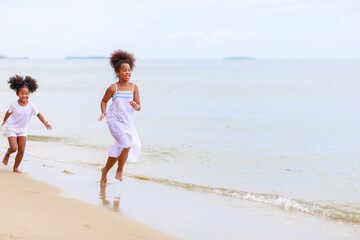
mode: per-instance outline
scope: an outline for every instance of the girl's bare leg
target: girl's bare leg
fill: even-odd
[[[5,155],[2,161],[5,166],[7,166],[10,155],[11,154],[14,152],[16,152],[18,146],[17,141],[17,137],[10,137],[8,138],[9,146],[10,146],[5,154]]]
[[[121,181],[124,179],[122,179],[123,175],[123,168],[128,157],[128,155],[130,150],[130,146],[129,148],[124,148],[121,153],[118,159],[118,167],[117,172],[115,178]]]
[[[112,157],[108,157],[107,162],[104,168],[101,169],[102,175],[101,179],[101,183],[106,183],[107,181],[107,174],[110,169],[111,169],[116,162],[117,160],[117,158]]]
[[[22,172],[18,170],[18,168],[23,158],[24,153],[26,144],[26,137],[24,136],[19,136],[18,138],[17,136],[18,152],[15,158],[15,163],[13,167],[13,172],[20,173]]]

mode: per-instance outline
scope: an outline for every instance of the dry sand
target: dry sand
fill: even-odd
[[[13,240],[17,239],[32,240],[81,239],[85,239],[89,240],[94,239],[121,239],[125,240],[138,239],[175,239],[160,232],[126,218],[118,213],[112,212],[104,208],[88,204],[74,199],[70,199],[60,196],[61,191],[53,186],[47,184],[33,179],[24,174],[19,174],[11,172],[9,167],[5,168],[1,165],[0,170],[0,240]]]

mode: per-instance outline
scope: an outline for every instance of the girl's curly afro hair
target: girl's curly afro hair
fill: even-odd
[[[122,50],[118,50],[113,53],[112,54],[110,58],[110,63],[113,68],[114,68],[115,72],[118,72],[120,67],[122,63],[128,63],[132,71],[135,66],[135,60],[134,55]]]
[[[16,75],[11,77],[10,77],[8,81],[9,84],[11,89],[17,92],[19,92],[20,89],[24,87],[28,88],[30,93],[32,93],[36,91],[38,87],[37,81],[33,78],[29,76],[21,77],[23,76]]]

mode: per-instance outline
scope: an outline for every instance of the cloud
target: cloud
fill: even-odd
[[[267,58],[278,56],[291,58],[295,56],[328,56],[329,51],[334,52],[338,58],[343,53],[351,51],[350,47],[344,46],[344,42],[353,47],[359,40],[359,24],[360,1],[356,0],[345,0],[341,1],[329,0],[220,0],[140,0],[128,1],[110,0],[96,1],[74,0],[52,1],[26,1],[14,0],[3,3],[0,9],[0,30],[2,34],[0,55],[15,56],[22,56],[26,53],[33,57],[64,57],[68,55],[106,55],[114,49],[121,48],[130,48],[140,57],[190,57],[213,58],[240,54],[246,51],[246,55]],[[324,38],[330,48],[324,48]]]

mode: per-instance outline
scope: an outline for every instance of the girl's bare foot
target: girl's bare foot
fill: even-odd
[[[6,152],[4,157],[2,161],[5,166],[7,166],[10,155],[8,152]]]
[[[100,182],[102,184],[106,184],[107,182],[107,174],[104,173],[104,168],[101,169],[102,176]]]
[[[14,171],[12,172],[18,173],[22,173],[22,171],[21,171],[16,168],[12,170]]]
[[[122,183],[123,177],[123,172],[121,171],[117,171],[116,176],[115,174],[115,178],[121,181]]]

